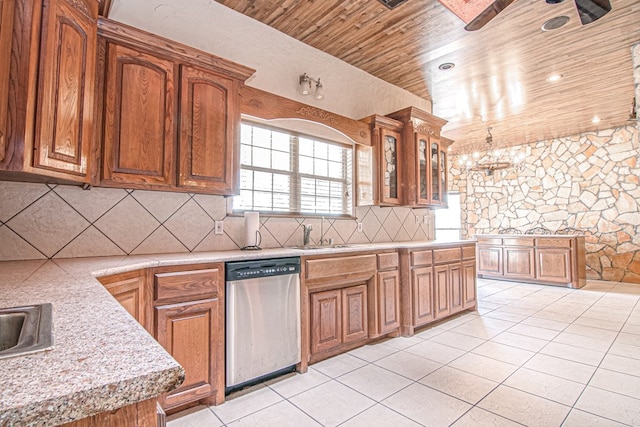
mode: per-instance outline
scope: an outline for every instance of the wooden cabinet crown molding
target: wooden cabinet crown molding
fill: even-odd
[[[241,90],[241,113],[266,120],[281,119],[303,119],[319,123],[337,130],[353,140],[356,144],[371,146],[371,129],[366,123],[346,117],[296,101],[252,87],[244,86]]]
[[[98,18],[98,35],[117,43],[138,49],[147,51],[152,54],[158,54],[159,49],[162,57],[187,65],[203,67],[208,71],[217,73],[243,81],[255,73],[254,69],[244,66],[172,40],[117,22],[104,18]]]

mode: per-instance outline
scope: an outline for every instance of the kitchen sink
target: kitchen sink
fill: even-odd
[[[45,350],[53,347],[52,320],[52,306],[49,302],[45,304],[33,305],[18,307],[4,308],[0,308],[0,359],[23,355]]]
[[[350,245],[344,244],[334,244],[330,245],[305,245],[291,246],[290,248],[294,249],[309,250],[325,249],[338,248],[345,248],[350,247]]]

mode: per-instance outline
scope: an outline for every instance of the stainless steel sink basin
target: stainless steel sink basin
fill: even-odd
[[[53,346],[52,322],[52,304],[42,304],[18,307],[4,308],[0,308],[0,359],[28,354],[48,349]]]
[[[291,246],[290,248],[294,249],[309,250],[325,249],[338,248],[345,248],[350,247],[350,245],[344,244],[335,244],[331,245],[307,245]]]

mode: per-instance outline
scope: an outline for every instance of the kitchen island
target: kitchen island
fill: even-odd
[[[477,268],[479,277],[497,279],[580,288],[586,284],[585,236],[581,235],[524,235],[502,234],[488,234],[484,235],[476,235],[478,256]]]
[[[207,263],[296,256],[309,257],[370,252],[425,250],[476,245],[470,241],[425,241],[421,242],[385,243],[320,248],[312,250],[283,248],[254,251],[227,251],[199,253],[4,262],[0,263],[0,308],[45,303],[53,303],[53,321],[54,349],[42,352],[0,360],[0,374],[4,380],[0,403],[0,425],[59,425],[144,402],[154,402],[157,397],[178,387],[184,378],[184,370],[158,343],[109,293],[97,278],[136,270],[176,266],[188,266]]]

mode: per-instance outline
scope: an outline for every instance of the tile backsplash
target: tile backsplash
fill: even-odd
[[[102,188],[83,189],[73,186],[0,181],[0,261],[15,260],[210,251],[238,249],[244,245],[244,217],[227,215],[227,199],[220,196],[167,192]],[[325,238],[332,238],[335,244],[426,240],[433,237],[433,212],[427,209],[359,207],[355,210],[356,219],[343,219],[327,218],[325,222]],[[261,216],[262,248],[282,247],[302,244],[302,224],[313,224],[311,238],[315,243],[320,240],[321,219],[316,217],[283,218]],[[214,221],[223,221],[223,234],[214,234]],[[362,222],[362,231],[357,230],[357,222]]]

